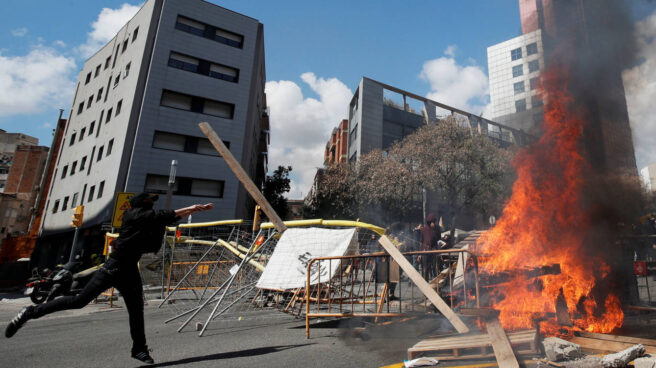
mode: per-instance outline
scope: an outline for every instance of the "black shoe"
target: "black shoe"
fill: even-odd
[[[145,348],[144,349],[135,353],[133,350],[131,357],[140,361],[147,364],[154,364],[154,360],[153,359],[149,354],[149,349]]]
[[[9,323],[6,328],[5,333],[6,338],[10,338],[15,335],[16,332],[29,320],[33,310],[33,306],[29,306],[22,309]]]

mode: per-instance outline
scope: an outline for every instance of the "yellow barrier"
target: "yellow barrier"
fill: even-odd
[[[314,225],[329,226],[334,226],[353,227],[364,228],[375,232],[380,235],[385,235],[385,229],[381,227],[374,225],[358,221],[340,220],[333,220],[313,219],[311,220],[303,220],[285,221],[284,223],[287,227],[291,227],[310,226]],[[270,229],[274,228],[274,224],[270,222],[266,222],[261,224],[261,229]]]
[[[243,260],[246,256],[237,249],[228,243],[221,239],[217,239],[219,244],[227,249]],[[183,243],[193,244],[208,245],[212,245],[216,242],[212,241],[202,240],[187,240]],[[263,273],[265,267],[261,264],[251,259],[248,263]]]

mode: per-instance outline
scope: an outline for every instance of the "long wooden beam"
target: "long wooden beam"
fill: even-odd
[[[459,333],[466,333],[470,331],[468,327],[464,323],[428,283],[416,270],[386,236],[381,236],[379,241],[382,246],[387,252],[399,265],[420,290],[431,302],[449,321]]]
[[[493,349],[499,368],[519,368],[519,364],[513,351],[510,342],[497,317],[491,317],[486,320],[487,331],[490,338]]]
[[[282,233],[287,228],[270,204],[262,194],[239,163],[216,133],[207,122],[202,122],[198,124],[202,131],[207,137],[215,148],[224,159],[225,161],[242,184],[268,217],[274,224],[277,231]]]

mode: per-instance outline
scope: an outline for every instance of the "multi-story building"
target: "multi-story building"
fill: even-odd
[[[539,128],[543,115],[543,101],[537,90],[540,72],[544,67],[544,53],[541,29],[533,31],[495,45],[487,49],[489,79],[490,83],[490,96],[492,108],[492,120],[526,132],[533,135],[539,135]]]
[[[656,163],[653,163],[647,166],[646,166],[640,170],[640,175],[644,186],[647,191],[652,192],[656,192]]]
[[[266,111],[263,25],[257,20],[201,0],[148,0],[118,32],[114,38],[86,61],[80,73],[70,116],[67,123],[43,222],[42,235],[70,232],[71,209],[80,204],[85,205],[84,226],[91,233],[110,220],[115,196],[119,192],[142,192],[166,193],[171,161],[177,159],[177,175],[173,190],[172,207],[177,208],[200,202],[213,202],[216,209],[194,215],[194,221],[217,219],[242,218],[251,215],[248,194],[197,126],[200,121],[208,122],[226,143],[233,154],[256,183],[261,183],[267,170],[268,121]]]
[[[522,35],[488,48],[488,62],[490,73],[490,92],[495,120],[537,134],[543,101],[531,89],[544,65],[554,62],[566,67],[570,83],[569,88],[587,124],[584,128],[584,144],[589,162],[598,172],[636,177],[637,173],[634,150],[621,72],[631,60],[630,56],[633,27],[620,2],[609,0],[519,0]],[[519,74],[519,64],[523,64],[523,74]],[[532,73],[530,67],[531,61],[535,64]]]
[[[487,135],[505,145],[516,144],[523,145],[529,138],[525,133],[470,113],[389,85],[364,77],[360,81],[356,91],[350,102],[348,126],[349,130],[348,147],[348,156],[350,162],[356,161],[362,155],[376,149],[383,150],[412,133],[428,122],[435,122],[439,119],[448,116],[455,116],[460,122],[468,124],[477,132]]]
[[[329,166],[333,164],[347,162],[348,134],[348,120],[344,118],[332,132],[329,141],[327,142],[324,154],[324,165]]]
[[[38,145],[38,138],[33,137],[20,133],[8,133],[4,130],[0,129],[0,193],[4,192],[4,190],[9,173],[12,164],[14,152],[15,152],[17,147],[23,145]]]
[[[44,170],[49,149],[43,146],[34,146],[22,145],[17,147],[13,157],[13,161],[8,176],[4,193],[0,194],[0,243],[9,234],[26,233],[29,226],[34,205],[38,190]]]

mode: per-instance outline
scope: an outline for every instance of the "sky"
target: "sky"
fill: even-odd
[[[270,171],[279,165],[292,166],[292,188],[287,197],[294,199],[301,198],[309,191],[317,167],[323,165],[323,150],[332,130],[347,114],[348,104],[361,78],[365,76],[477,114],[486,113],[489,102],[486,48],[522,34],[517,0],[419,0],[403,2],[383,0],[375,1],[277,1],[211,0],[216,4],[257,19],[264,25],[267,84],[266,90],[272,128],[269,161]],[[61,0],[57,1],[24,0],[4,2],[0,25],[0,128],[10,132],[21,132],[37,137],[42,145],[50,145],[54,126],[61,108],[66,118],[71,107],[77,77],[85,60],[114,36],[116,32],[136,11],[144,1]],[[656,161],[656,97],[656,1],[636,0],[633,13],[636,23],[636,37],[641,47],[639,63],[624,73],[625,85],[639,168]]]

